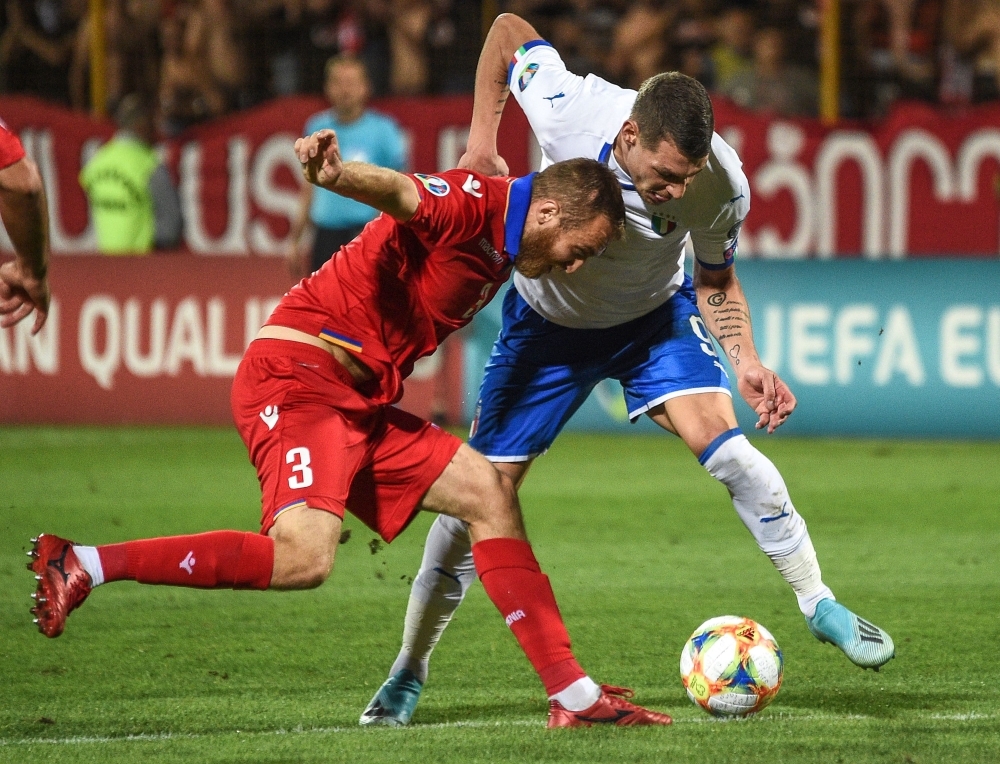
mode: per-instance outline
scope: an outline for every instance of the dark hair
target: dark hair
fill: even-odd
[[[709,154],[714,126],[714,116],[711,101],[705,87],[696,80],[679,72],[665,72],[649,78],[640,87],[630,115],[638,127],[639,140],[646,149],[655,150],[663,140],[670,140],[688,160],[700,160]]]
[[[123,97],[115,109],[114,114],[114,120],[117,126],[122,129],[133,129],[141,122],[152,117],[152,111],[148,102],[143,96],[137,93],[129,93]]]
[[[620,184],[614,173],[605,165],[595,160],[586,158],[576,158],[554,163],[535,177],[532,189],[532,199],[553,199],[561,204],[561,226],[566,227],[584,225],[600,215],[606,217],[612,225],[614,238],[619,238],[624,234],[625,208]]]

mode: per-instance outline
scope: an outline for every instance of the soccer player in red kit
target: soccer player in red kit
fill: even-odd
[[[17,136],[0,119],[0,217],[14,247],[16,259],[0,264],[0,327],[11,327],[35,311],[32,333],[40,331],[47,317],[50,295],[47,281],[48,251],[47,207],[41,177],[35,164],[28,158]]]
[[[573,159],[524,178],[490,178],[465,171],[408,175],[358,162],[342,163],[334,132],[327,129],[295,142],[307,181],[378,208],[384,213],[312,275],[288,292],[249,347],[235,377],[232,394],[233,415],[262,487],[262,534],[225,531],[87,547],[45,534],[36,541],[31,566],[38,580],[34,613],[44,635],[58,637],[68,615],[97,584],[117,580],[211,588],[298,589],[318,587],[330,574],[345,508],[390,542],[421,509],[453,516],[468,524],[479,578],[542,680],[550,700],[549,726],[670,724],[670,718],[629,703],[630,691],[593,682],[576,662],[552,591],[528,544],[514,486],[484,458],[454,436],[393,406],[416,360],[433,352],[447,335],[469,322],[515,269],[532,278],[557,267],[572,273],[624,229],[624,207],[618,182],[608,168],[590,159]]]

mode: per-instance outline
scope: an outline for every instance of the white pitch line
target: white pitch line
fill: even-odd
[[[208,733],[187,733],[173,732],[151,733],[117,736],[80,736],[58,738],[0,739],[0,747],[40,745],[75,745],[209,739],[229,735],[264,736],[369,733],[368,728],[359,725],[347,727],[323,727],[249,731],[233,730]],[[878,721],[878,717],[853,714],[791,714],[778,712],[759,717],[742,719],[726,719],[707,717],[698,717],[674,719],[674,724],[711,724],[783,722],[837,722]],[[473,729],[513,727],[540,727],[545,723],[542,718],[501,721],[474,720],[421,724],[405,727],[399,731],[419,732],[423,730],[468,728]],[[972,712],[952,714],[920,714],[916,717],[937,721],[970,721],[996,718],[997,715]]]

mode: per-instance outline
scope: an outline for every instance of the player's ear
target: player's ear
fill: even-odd
[[[535,218],[537,223],[542,226],[551,225],[553,221],[558,223],[561,207],[558,201],[553,199],[543,199],[537,205],[535,211]]]
[[[625,143],[631,148],[637,144],[639,139],[639,129],[637,124],[633,119],[629,119],[622,125],[621,134]]]

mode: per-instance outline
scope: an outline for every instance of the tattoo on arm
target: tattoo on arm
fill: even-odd
[[[506,79],[501,81],[495,81],[502,86],[501,95],[496,104],[495,114],[502,114],[505,104],[510,92],[509,87],[506,82]]]
[[[728,299],[727,292],[722,291],[712,294],[707,298],[707,302],[713,309],[711,313],[720,333],[717,338],[720,341],[742,337],[744,332],[750,324],[750,317],[743,302],[735,299]],[[740,347],[738,344],[728,351],[735,364],[739,365],[739,357]]]

